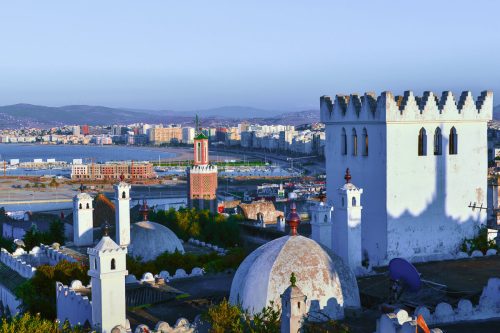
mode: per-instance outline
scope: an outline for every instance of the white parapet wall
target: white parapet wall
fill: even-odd
[[[7,266],[18,273],[20,275],[25,278],[30,279],[33,277],[37,269],[28,264],[24,261],[10,254],[7,250],[2,248],[0,254],[0,261]]]
[[[82,326],[87,322],[92,325],[92,303],[87,296],[81,295],[78,290],[85,288],[79,280],[74,280],[69,287],[64,285],[60,282],[56,282],[56,298],[57,318],[62,325],[66,320],[73,326],[77,325]]]
[[[64,260],[71,262],[76,262],[78,261],[74,258],[64,253],[59,250],[47,245],[41,244],[40,247],[41,251],[43,251],[49,260],[49,264],[51,265],[55,265],[61,261]]]
[[[437,305],[434,312],[423,306],[417,308],[414,313],[414,316],[409,316],[407,312],[403,310],[398,310],[393,313],[383,314],[377,322],[377,329],[375,333],[398,333],[415,332],[416,322],[416,318],[420,315],[424,318],[426,323],[429,325],[448,324],[458,322],[462,322],[500,318],[500,278],[490,278],[487,285],[484,288],[478,304],[476,307],[468,300],[464,299],[460,300],[456,308],[453,308],[450,304],[443,302]],[[441,330],[435,332],[441,332]]]

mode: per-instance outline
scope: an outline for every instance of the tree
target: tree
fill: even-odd
[[[47,243],[51,244],[55,242],[59,243],[60,244],[64,244],[65,240],[65,227],[63,222],[59,219],[55,219],[50,223],[49,230],[49,234],[48,236],[49,240]]]
[[[68,286],[74,280],[79,280],[86,286],[89,282],[89,278],[87,274],[87,267],[79,263],[72,263],[62,260],[56,266],[44,265],[39,266],[33,278],[26,281],[15,289],[16,296],[22,301],[21,306],[22,311],[28,311],[32,313],[40,313],[43,318],[52,320],[56,318],[56,282],[58,281]]]
[[[46,332],[44,333],[82,333],[86,331],[81,328],[77,327],[71,329],[68,324],[64,323],[60,329],[58,322],[44,319],[38,314],[37,315],[33,315],[29,313],[22,314],[24,315],[14,317],[9,320],[7,318],[3,318],[0,327],[0,333],[10,333],[14,332],[19,333]]]

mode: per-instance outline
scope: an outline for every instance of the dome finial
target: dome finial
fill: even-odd
[[[300,217],[297,212],[296,206],[294,201],[293,200],[290,208],[290,212],[287,217],[287,223],[290,227],[290,232],[291,236],[296,236],[297,234],[297,230],[300,223]]]
[[[142,215],[143,217],[143,221],[148,221],[149,205],[148,207],[147,202],[144,198],[143,201],[143,203],[139,211]]]
[[[346,169],[346,173],[344,177],[344,178],[346,182],[347,183],[345,184],[350,183],[351,177],[352,179],[349,168]]]
[[[297,280],[294,272],[292,272],[290,278],[291,287],[292,286],[296,286],[296,282]]]

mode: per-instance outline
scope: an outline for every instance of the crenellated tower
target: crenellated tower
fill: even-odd
[[[196,134],[194,140],[194,152],[193,165],[187,168],[188,188],[188,205],[190,208],[207,209],[214,213],[217,213],[217,199],[216,195],[217,187],[217,174],[218,176],[217,166],[210,164],[209,160],[208,145],[209,145],[208,138],[203,132],[198,122],[198,117],[196,117]]]
[[[126,309],[125,284],[125,278],[128,274],[126,267],[126,260],[127,248],[119,246],[107,235],[107,225],[104,235],[100,242],[93,248],[89,248],[88,251],[90,268],[87,274],[91,277],[92,307],[92,318],[93,326],[98,331],[104,333],[111,333],[113,328],[117,327],[127,328]]]
[[[73,199],[73,241],[76,246],[89,246],[93,245],[93,198],[88,194],[83,191],[83,185],[81,188],[81,193],[77,194]]]
[[[127,247],[130,243],[130,190],[131,186],[124,181],[124,176],[122,175],[119,183],[114,185],[115,220],[116,236],[116,241],[119,245],[123,247]]]
[[[438,94],[428,91],[417,97],[411,90],[398,96],[386,91],[377,96],[373,93],[327,96],[320,97],[321,122],[325,123],[326,141],[325,153],[327,177],[327,196],[336,209],[341,206],[341,198],[336,191],[342,184],[338,178],[348,167],[356,177],[356,184],[364,189],[363,200],[362,243],[363,251],[372,265],[384,264],[394,257],[402,257],[412,260],[423,260],[436,258],[455,252],[463,239],[473,237],[478,226],[486,224],[486,212],[468,209],[469,202],[486,205],[487,181],[487,122],[492,119],[493,105],[493,92],[484,90],[475,100],[471,92],[467,91],[456,96],[448,90]]]

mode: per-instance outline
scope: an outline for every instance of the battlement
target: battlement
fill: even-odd
[[[36,272],[36,268],[30,265],[24,261],[15,257],[6,250],[2,248],[0,254],[0,261],[11,269],[15,271],[20,275],[25,278],[30,279],[34,276]]]
[[[358,122],[387,122],[424,121],[487,121],[492,119],[493,107],[493,92],[484,90],[475,101],[471,92],[463,91],[458,99],[449,91],[444,91],[439,98],[434,92],[427,91],[421,96],[415,96],[412,91],[405,91],[402,96],[396,96],[387,91],[377,96],[370,92],[363,95],[354,94],[348,95],[336,95],[333,100],[330,96],[321,96],[320,104],[321,121],[325,123]]]
[[[57,319],[59,319],[61,323],[68,320],[71,325],[83,325],[87,321],[92,324],[92,303],[87,296],[84,296],[83,293],[88,293],[91,286],[83,286],[80,280],[73,280],[70,286],[63,285],[61,282],[56,282],[56,293],[57,315]]]
[[[40,246],[41,251],[46,255],[49,260],[50,265],[55,265],[59,262],[63,260],[65,260],[69,262],[77,262],[77,260],[73,257],[51,246],[50,246],[42,244]]]
[[[190,168],[189,172],[192,173],[216,173],[218,170],[216,165],[208,164],[204,165],[195,165]]]

